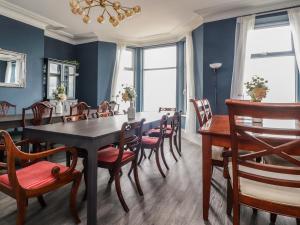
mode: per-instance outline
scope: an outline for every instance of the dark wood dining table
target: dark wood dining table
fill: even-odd
[[[120,130],[123,123],[128,121],[127,115],[118,115],[113,117],[108,117],[96,119],[91,119],[70,123],[58,123],[47,125],[28,127],[24,128],[24,133],[25,137],[37,140],[40,140],[64,144],[70,146],[75,146],[81,148],[86,149],[88,153],[88,176],[87,219],[87,225],[97,225],[97,153],[98,149],[112,143],[115,143],[119,141]],[[144,128],[145,130],[150,129],[158,125],[163,113],[147,112],[136,113],[136,119],[132,121],[138,121],[145,118]],[[179,137],[181,140],[181,133],[179,128]]]
[[[212,146],[224,147],[230,149],[231,147],[229,116],[227,115],[215,115],[201,128],[200,128],[199,132],[202,136],[202,164],[203,200],[203,218],[206,222],[209,216],[210,196],[211,189],[212,167]],[[282,128],[300,128],[300,124],[299,121],[291,120],[287,121],[281,120],[272,120],[264,119],[261,124],[256,124],[256,126],[260,126]],[[240,149],[252,151],[259,151],[263,149],[262,147],[254,144],[245,139],[246,140],[241,140],[238,147]],[[268,143],[279,144],[286,142],[288,140],[285,138],[282,139],[280,136],[272,136],[274,137],[266,136],[264,138]],[[239,123],[252,123],[251,118],[241,118]],[[293,153],[298,155],[300,151],[300,148]],[[291,136],[290,139],[294,139]]]

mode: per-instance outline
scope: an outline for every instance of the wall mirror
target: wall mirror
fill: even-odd
[[[26,84],[26,54],[13,52],[11,51],[4,50],[0,48],[0,87],[10,87],[25,88]]]

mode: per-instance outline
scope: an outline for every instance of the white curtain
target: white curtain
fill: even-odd
[[[298,67],[299,69],[300,67],[300,8],[296,8],[292,9],[289,9],[288,12],[289,20],[293,38],[293,42],[294,46],[296,59]]]
[[[250,15],[252,16],[240,17],[237,19],[235,39],[235,47],[234,64],[232,80],[231,87],[231,92],[230,97],[234,99],[241,99],[243,95],[244,71],[245,73],[245,62],[246,64],[248,58],[250,58],[250,54],[247,54],[247,41],[248,35],[250,31],[254,30],[255,20],[255,15]]]
[[[194,70],[194,55],[193,42],[192,33],[191,32],[186,35],[186,64],[186,80],[187,86],[186,95],[187,109],[186,116],[185,131],[187,134],[191,134],[196,133],[196,118],[195,109],[193,108],[193,104],[192,104],[188,101],[195,98],[195,91]]]
[[[117,44],[116,57],[116,58],[113,75],[112,79],[111,94],[111,100],[116,100],[116,96],[120,90],[118,90],[118,82],[119,78],[122,74],[124,70],[124,56],[126,49],[126,45],[122,44]]]

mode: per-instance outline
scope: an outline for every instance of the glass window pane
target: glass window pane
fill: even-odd
[[[249,50],[251,54],[263,53],[272,52],[277,52],[292,51],[292,42],[290,26],[283,26],[281,27],[276,27],[261,29],[254,29],[256,30],[250,32],[248,38],[248,42],[247,47]]]
[[[49,81],[48,96],[49,99],[53,99],[54,97],[53,98],[53,93],[57,88],[59,84],[59,77],[57,76],[49,76],[49,80],[48,83]]]
[[[144,52],[144,69],[164,68],[169,67],[176,67],[176,57],[177,53],[176,50],[176,46],[170,46],[166,47],[157,48],[145,49]]]
[[[158,70],[144,71],[144,111],[158,111],[159,107],[163,106],[164,107],[176,107],[176,69],[170,69],[166,70]]]
[[[126,49],[126,50],[124,54],[124,67],[127,68],[133,68],[133,50]]]
[[[295,77],[296,71],[295,56],[283,56],[281,57],[271,57],[251,59],[247,64],[245,76],[245,82],[250,81],[253,76],[257,75],[264,78],[268,81],[268,88],[270,89],[267,95],[266,99],[262,100],[265,102],[280,102],[282,103],[295,102],[296,96],[296,79]],[[245,99],[251,99],[246,93],[245,86],[244,89],[244,93]]]

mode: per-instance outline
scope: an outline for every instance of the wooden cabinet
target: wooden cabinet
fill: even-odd
[[[57,60],[53,59],[45,59],[44,62],[43,75],[44,73],[43,79],[44,95],[44,99],[51,100],[55,99],[54,98],[53,93],[59,85],[64,85],[66,90],[66,94],[68,98],[68,99],[73,100],[75,99],[76,93],[76,78],[79,74],[76,73],[76,65],[71,63],[67,63],[64,61]]]

